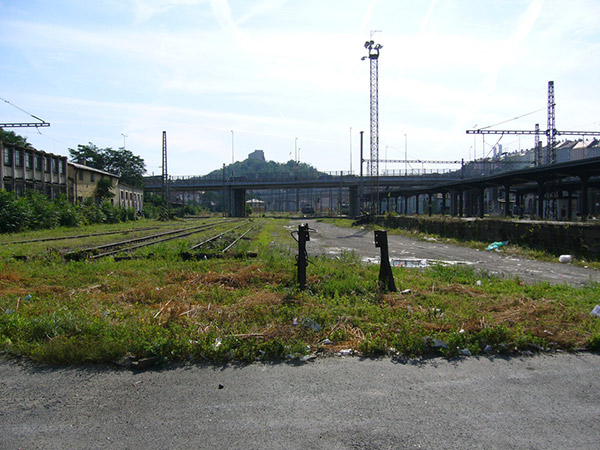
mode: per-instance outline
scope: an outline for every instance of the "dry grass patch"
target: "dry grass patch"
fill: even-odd
[[[254,264],[249,266],[237,266],[229,267],[227,272],[219,272],[211,271],[204,273],[180,271],[172,274],[171,279],[175,280],[188,286],[217,286],[229,289],[236,289],[258,285],[271,284],[271,285],[284,283],[289,281],[290,274],[286,273],[267,271],[264,266],[258,264]]]

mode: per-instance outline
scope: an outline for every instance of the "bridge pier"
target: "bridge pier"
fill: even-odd
[[[485,206],[484,202],[485,196],[485,187],[480,187],[478,191],[478,208],[479,218],[484,218],[484,212]]]
[[[349,212],[351,217],[358,217],[360,214],[360,199],[358,193],[358,186],[349,186],[349,204],[350,210]]]
[[[246,201],[246,189],[241,188],[229,189],[229,195],[230,199],[229,206],[229,217],[245,217],[246,213],[245,203]]]
[[[442,192],[441,212],[441,215],[444,216],[446,215],[446,192]]]
[[[507,184],[504,185],[505,192],[505,196],[504,213],[505,217],[511,217],[512,215],[510,207],[510,189],[511,185],[507,183]]]
[[[431,216],[432,216],[432,198],[433,194],[432,193],[428,193],[427,195],[428,209],[428,215]]]
[[[539,182],[538,180],[537,208],[538,209],[537,214],[539,219],[544,219],[544,200],[545,194],[544,181],[540,180]]]
[[[581,205],[580,209],[581,215],[581,220],[586,221],[589,213],[588,194],[588,184],[589,176],[579,176],[581,183],[581,193],[580,197]]]

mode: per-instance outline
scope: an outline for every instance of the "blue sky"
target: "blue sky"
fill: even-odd
[[[533,129],[535,123],[546,129],[547,82],[555,81],[556,129],[600,131],[598,77],[600,61],[600,3],[595,0],[327,0],[100,0],[86,3],[78,0],[0,0],[0,97],[53,125],[42,129],[13,129],[37,148],[63,155],[79,144],[91,142],[101,147],[122,147],[125,138],[126,147],[145,159],[149,173],[160,173],[162,130],[167,131],[169,172],[174,175],[204,174],[232,161],[245,159],[254,149],[263,149],[268,160],[283,162],[293,158],[298,147],[299,159],[325,171],[359,169],[359,131],[365,131],[365,155],[369,148],[369,65],[363,45],[374,29],[373,40],[383,45],[379,62],[379,120],[380,158],[403,159],[406,146],[409,159],[450,160],[486,155],[498,138],[465,135],[465,129],[487,126],[524,116],[496,127],[506,129]],[[29,115],[0,101],[0,122],[31,121]],[[531,137],[504,136],[499,142],[509,151],[532,147]],[[380,164],[380,170],[404,167]]]

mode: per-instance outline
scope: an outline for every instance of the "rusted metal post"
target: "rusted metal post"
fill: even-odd
[[[381,289],[386,289],[391,292],[396,292],[396,288],[390,263],[388,246],[387,231],[383,230],[375,230],[375,246],[381,249],[381,259],[379,277],[379,284]]]
[[[297,262],[298,270],[297,274],[298,284],[300,290],[304,290],[306,285],[306,268],[308,264],[306,248],[306,242],[310,240],[309,229],[308,224],[301,224],[298,228],[298,253]]]

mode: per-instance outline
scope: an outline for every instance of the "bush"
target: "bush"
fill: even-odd
[[[119,223],[121,220],[121,214],[120,212],[121,208],[116,207],[112,205],[109,201],[104,201],[101,206],[101,209],[105,216],[105,223]]]
[[[18,232],[24,230],[28,224],[28,213],[26,205],[22,202],[17,200],[13,194],[2,190],[0,193],[0,232],[7,233]]]
[[[59,226],[75,227],[83,224],[114,223],[137,220],[136,211],[132,208],[123,208],[112,205],[109,201],[99,204],[92,199],[87,199],[81,206],[70,204],[63,194],[53,201],[36,191],[28,191],[24,197],[18,198],[12,193],[0,190],[0,232],[4,233],[17,232],[27,230],[50,229]]]
[[[106,217],[102,209],[91,199],[87,199],[81,206],[81,212],[84,220],[86,224],[90,224],[103,223],[106,221]]]
[[[28,209],[28,221],[26,228],[35,230],[56,228],[59,224],[60,220],[60,215],[55,204],[44,195],[36,191],[27,191],[26,196],[19,201],[23,201]]]
[[[76,227],[81,225],[83,221],[83,218],[77,206],[72,204],[67,201],[66,196],[62,195],[54,202],[57,208],[59,224],[61,226],[72,227]]]

